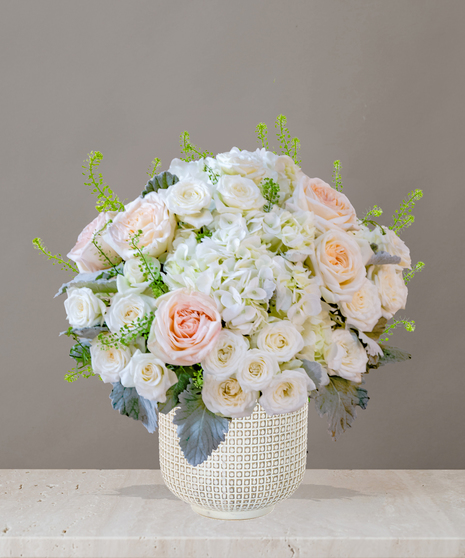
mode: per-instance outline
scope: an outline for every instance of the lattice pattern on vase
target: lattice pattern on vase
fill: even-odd
[[[258,405],[250,417],[232,420],[225,440],[203,464],[193,468],[186,460],[179,445],[176,429],[172,422],[174,410],[167,415],[159,414],[160,464],[163,478],[168,488],[183,501],[205,509],[232,512],[254,510],[272,506],[276,503],[289,497],[299,486],[303,477],[306,465],[308,403],[299,410],[292,413],[270,416]]]

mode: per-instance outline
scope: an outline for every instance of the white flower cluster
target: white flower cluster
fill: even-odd
[[[168,171],[179,180],[128,203],[123,212],[102,214],[83,231],[70,255],[82,273],[96,272],[125,262],[116,282],[117,292],[98,292],[86,287],[70,287],[65,305],[70,325],[75,328],[106,326],[109,331],[91,342],[92,368],[107,382],[120,382],[151,401],[165,402],[167,390],[177,382],[176,367],[193,366],[203,370],[202,398],[208,410],[227,417],[250,416],[258,401],[269,414],[292,412],[304,405],[315,385],[303,368],[303,360],[318,361],[329,374],[360,383],[370,356],[383,354],[381,348],[368,335],[382,318],[389,319],[406,304],[407,290],[401,271],[411,265],[409,250],[392,229],[370,229],[361,223],[347,197],[318,178],[308,178],[291,158],[260,149],[253,152],[233,148],[230,152],[190,162],[174,159]],[[105,337],[131,328],[153,314],[154,318],[149,331],[122,347],[105,345]],[[399,257],[385,265],[370,265],[375,250]],[[155,297],[152,287],[155,276],[165,284],[167,293]]]

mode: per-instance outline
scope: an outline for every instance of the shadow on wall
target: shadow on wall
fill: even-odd
[[[341,499],[349,499],[360,496],[367,496],[357,491],[340,487],[334,487],[327,485],[322,485],[302,484],[291,497],[291,499],[320,501],[324,500]],[[166,499],[177,500],[177,497],[173,495],[165,485],[160,484],[158,485],[136,485],[122,488],[118,493],[119,496],[132,497],[138,497],[146,500],[159,499]]]

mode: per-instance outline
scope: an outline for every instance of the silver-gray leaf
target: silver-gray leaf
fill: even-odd
[[[356,406],[360,406],[363,410],[366,408],[369,398],[366,390],[362,388],[357,384],[336,376],[331,376],[329,384],[319,389],[314,396],[316,408],[320,418],[327,414],[329,431],[335,441],[345,430],[351,426],[356,417]]]
[[[216,415],[207,409],[202,399],[200,390],[194,386],[191,380],[188,386],[179,396],[179,407],[176,409],[173,422],[177,427],[177,431],[180,445],[186,459],[194,467],[204,462],[211,454],[225,439],[226,434],[229,428],[229,419]]]
[[[158,421],[157,404],[139,395],[134,387],[128,388],[124,387],[120,382],[112,383],[113,389],[110,395],[111,402],[114,409],[119,411],[123,415],[127,416],[136,420],[140,420],[149,433],[154,433],[158,426]]]
[[[86,287],[91,289],[95,293],[103,293],[105,294],[117,292],[117,285],[115,272],[112,268],[111,270],[99,271],[88,273],[80,273],[70,281],[62,285],[56,294],[54,298],[66,292],[71,287],[81,288]]]
[[[95,327],[75,328],[72,329],[72,333],[76,334],[78,337],[91,340],[93,339],[101,333],[109,331],[106,326],[93,326]],[[60,333],[60,336],[68,334],[68,330]]]
[[[399,264],[402,259],[398,256],[392,255],[387,252],[383,251],[379,251],[374,254],[367,263],[366,265],[378,265]]]
[[[325,369],[321,365],[320,363],[303,359],[302,361],[302,365],[307,374],[314,383],[317,389],[329,383],[329,377]]]

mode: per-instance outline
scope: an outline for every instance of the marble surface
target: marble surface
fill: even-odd
[[[465,557],[465,471],[346,471],[308,470],[301,486],[291,499],[277,505],[271,514],[255,520],[230,522],[207,519],[194,514],[188,506],[174,497],[164,485],[158,470],[2,470],[0,474],[0,557],[93,557],[133,558],[140,557],[169,558],[307,558],[397,558],[401,557],[438,558]]]

